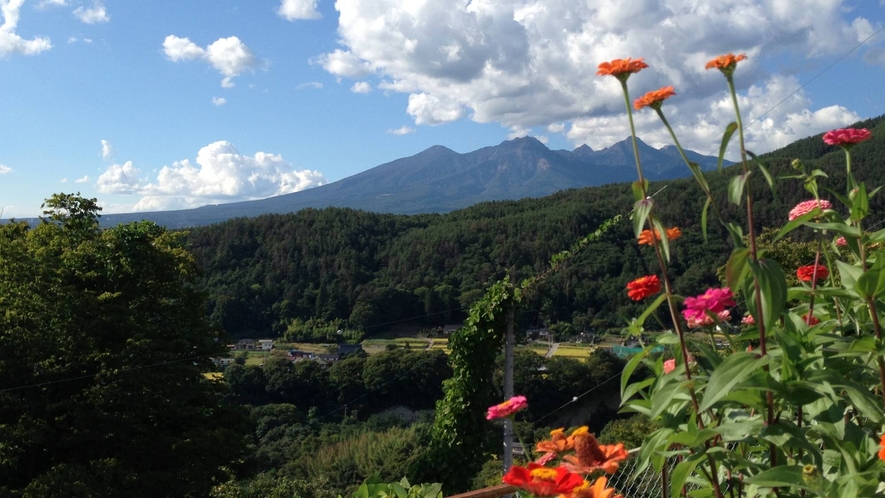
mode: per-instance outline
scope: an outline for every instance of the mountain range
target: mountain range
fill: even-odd
[[[184,210],[103,215],[101,224],[110,225],[146,219],[171,228],[206,225],[238,217],[252,217],[264,214],[294,212],[305,208],[346,207],[368,211],[401,214],[447,212],[485,201],[506,200],[545,196],[561,190],[636,180],[636,174],[631,141],[627,139],[602,150],[595,151],[585,144],[573,150],[552,150],[533,137],[523,137],[462,154],[441,146],[433,146],[415,155],[393,161],[329,184],[298,192],[264,199],[209,206]],[[639,140],[638,145],[645,175],[650,181],[688,176],[689,172],[674,145],[656,149]],[[687,151],[687,157],[705,169],[716,168],[717,158]]]

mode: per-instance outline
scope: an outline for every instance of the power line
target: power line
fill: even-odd
[[[575,396],[569,401],[564,404],[532,422],[535,425],[549,416],[555,413],[569,405],[578,401],[582,397],[599,388],[618,377],[622,374],[619,372],[606,380],[595,386],[589,389],[583,393],[577,396]]]

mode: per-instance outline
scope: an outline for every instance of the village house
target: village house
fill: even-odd
[[[238,351],[247,351],[256,350],[256,344],[255,340],[251,339],[241,339],[235,344],[234,349]]]
[[[262,339],[257,341],[258,345],[258,349],[262,351],[270,351],[273,349],[274,341],[271,339]]]

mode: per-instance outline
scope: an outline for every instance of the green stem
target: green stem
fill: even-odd
[[[644,196],[647,196],[646,187],[641,165],[635,128],[626,80],[619,78],[622,87],[630,128],[633,148],[638,177]]]
[[[854,179],[851,166],[851,162],[850,147],[843,147],[846,157],[847,184],[849,196],[851,191],[856,187],[856,183]]]

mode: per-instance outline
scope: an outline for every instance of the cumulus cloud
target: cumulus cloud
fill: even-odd
[[[249,48],[236,36],[221,38],[210,44],[204,49],[187,38],[183,38],[173,35],[169,35],[164,39],[163,46],[166,57],[173,62],[197,60],[203,60],[207,62],[223,76],[222,87],[229,88],[234,86],[232,79],[245,71],[254,69],[257,63],[257,59]]]
[[[2,164],[0,164],[0,175],[5,174],[7,174],[15,171],[15,170],[6,165]]]
[[[88,175],[84,175],[84,176],[75,180],[74,179],[74,183],[83,184],[81,183],[86,183],[89,181],[89,177]]]
[[[317,8],[317,0],[282,0],[280,5],[277,10],[278,15],[290,21],[299,20],[303,20],[318,19],[322,17]]]
[[[107,159],[114,155],[114,148],[108,140],[101,139],[101,155],[103,159]]]
[[[607,123],[607,118],[624,113],[619,87],[613,79],[595,77],[597,63],[616,58],[645,56],[650,68],[631,78],[631,91],[636,95],[673,83],[679,96],[671,104],[674,122],[688,128],[701,122],[720,129],[732,119],[720,122],[698,115],[719,104],[724,86],[721,74],[703,70],[706,60],[725,52],[746,53],[751,59],[741,63],[737,84],[745,96],[754,83],[765,97],[779,93],[765,62],[788,55],[827,61],[867,36],[873,28],[868,20],[851,13],[847,0],[799,0],[791,2],[760,2],[756,0],[722,0],[715,2],[640,0],[628,2],[575,2],[568,0],[491,0],[416,2],[409,0],[338,0],[340,48],[314,58],[328,72],[340,78],[360,79],[370,74],[381,78],[380,89],[409,94],[407,110],[417,124],[442,124],[467,117],[480,123],[495,122],[516,132],[540,127],[581,140],[591,134],[584,131],[589,124]],[[771,126],[785,134],[820,127],[834,115],[851,111],[813,110],[811,101],[799,97],[809,107],[771,114]]]
[[[24,39],[15,32],[20,18],[20,10],[25,0],[0,0],[0,14],[2,14],[3,22],[0,26],[0,57],[4,57],[11,54],[34,55],[50,49],[52,45],[49,37],[39,36],[29,40]]]
[[[142,177],[140,171],[129,162],[122,165],[114,164],[99,177],[96,184],[99,192],[111,194],[134,194],[141,197],[131,210],[137,211],[161,210],[196,207],[203,205],[264,198],[298,191],[327,183],[324,176],[318,171],[296,169],[279,155],[259,152],[252,156],[241,154],[232,143],[220,141],[208,145],[200,149],[194,162],[186,159],[162,167],[153,180]]]
[[[371,92],[371,85],[367,82],[362,81],[354,83],[350,90],[354,93],[366,94]]]
[[[85,8],[81,6],[77,8],[73,11],[74,16],[84,23],[89,24],[104,23],[110,21],[110,17],[107,13],[105,8],[101,0],[95,0],[91,8]]]
[[[407,126],[403,126],[395,129],[388,129],[387,132],[388,134],[399,135],[404,135],[414,133],[415,129],[411,127]]]
[[[222,97],[213,97],[211,101],[213,105],[218,106],[222,106],[226,104],[227,102],[226,98]]]

